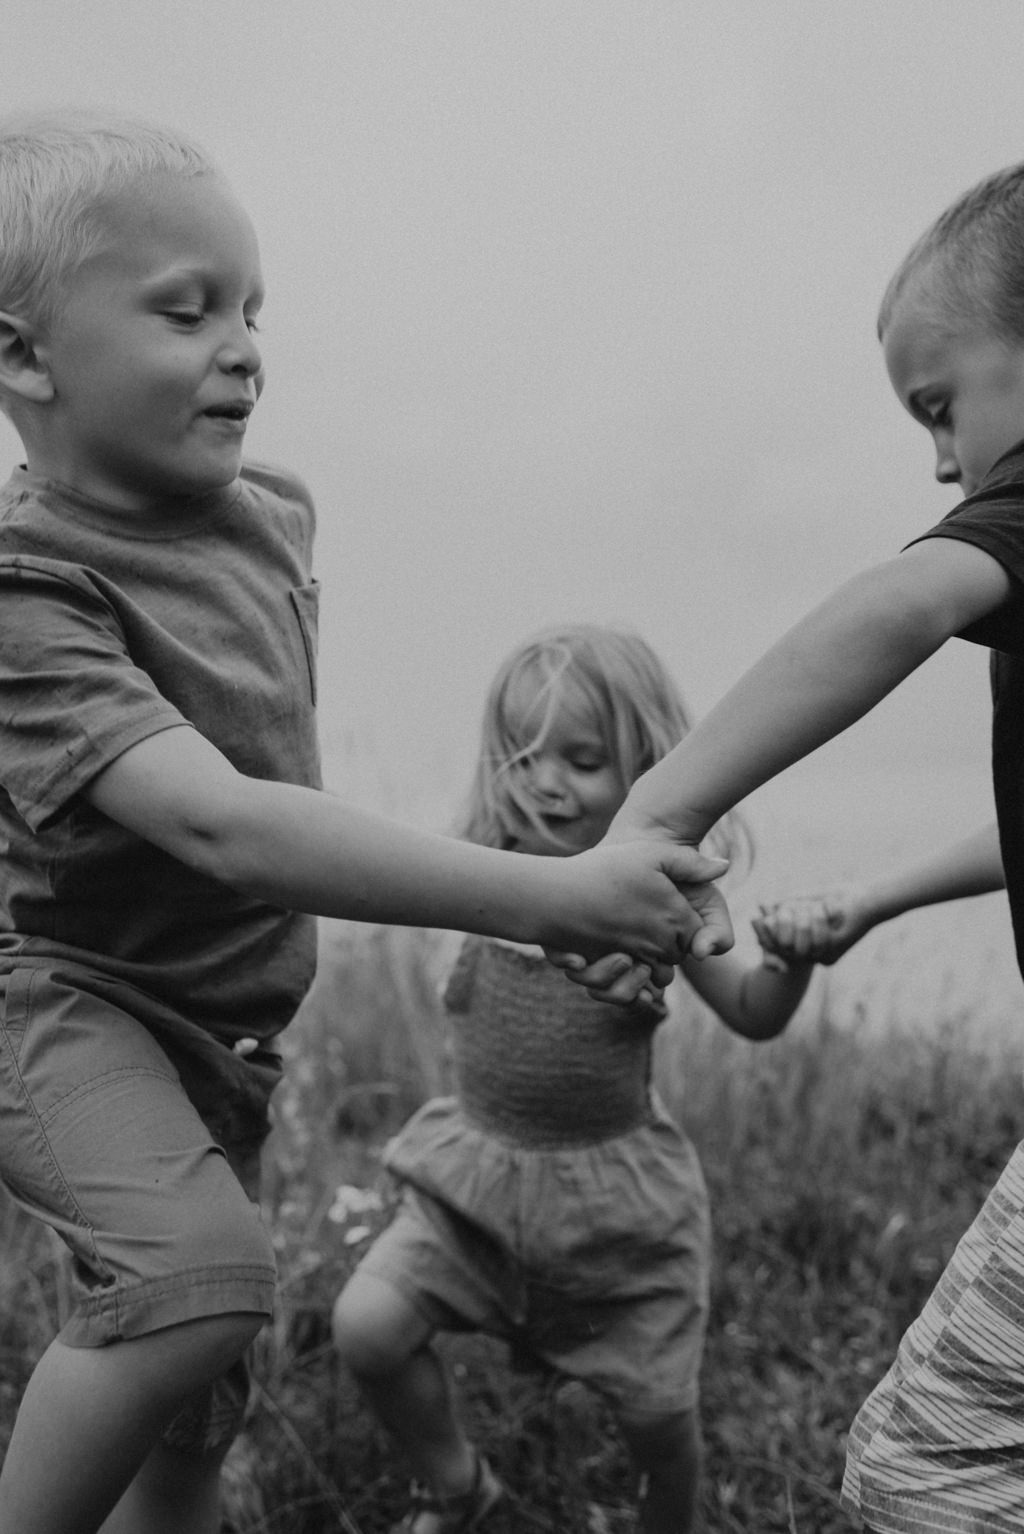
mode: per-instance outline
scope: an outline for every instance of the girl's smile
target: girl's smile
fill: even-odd
[[[588,849],[601,840],[627,792],[603,738],[594,725],[580,720],[571,710],[558,709],[540,738],[513,769],[523,775],[523,782],[540,824],[525,820],[514,845],[517,851],[546,855],[566,855]]]

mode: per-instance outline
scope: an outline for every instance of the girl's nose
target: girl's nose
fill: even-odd
[[[565,787],[559,767],[555,762],[548,758],[537,757],[532,761],[530,780],[533,791],[540,798],[556,801],[564,797]]]

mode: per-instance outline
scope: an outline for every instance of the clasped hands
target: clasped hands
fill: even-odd
[[[852,885],[816,895],[792,897],[761,905],[751,924],[768,967],[784,968],[793,963],[834,964],[872,926],[862,889]],[[620,1006],[645,1005],[664,1015],[663,993],[674,977],[675,967],[669,963],[635,959],[625,952],[611,952],[589,962],[582,955],[548,949],[547,958],[573,982],[584,987],[593,998]],[[703,960],[731,949],[734,939],[727,904],[713,881],[724,873],[727,865],[709,875],[706,861],[696,848],[678,848],[680,852],[691,852],[694,883],[686,882],[675,869],[672,875],[693,917],[679,932],[680,956]]]

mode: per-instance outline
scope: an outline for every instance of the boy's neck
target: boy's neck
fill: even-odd
[[[148,526],[163,525],[170,521],[177,523],[190,518],[205,519],[218,507],[230,504],[237,497],[239,480],[207,490],[188,494],[155,496],[144,505],[131,507],[56,476],[42,473],[29,461],[18,466],[13,477],[21,479],[74,511],[76,515],[93,520],[97,526],[137,528],[140,532]]]

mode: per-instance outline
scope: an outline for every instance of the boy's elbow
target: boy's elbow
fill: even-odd
[[[208,802],[182,814],[166,839],[160,838],[165,850],[198,873],[242,893],[259,894],[262,877],[258,820],[248,802],[248,780],[239,777],[236,795],[213,804]]]

